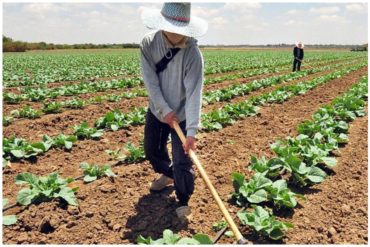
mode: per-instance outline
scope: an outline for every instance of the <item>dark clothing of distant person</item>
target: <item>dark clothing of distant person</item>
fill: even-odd
[[[294,56],[293,67],[293,72],[298,71],[300,71],[301,64],[302,60],[304,57],[304,52],[303,48],[300,48],[296,46],[293,51]]]

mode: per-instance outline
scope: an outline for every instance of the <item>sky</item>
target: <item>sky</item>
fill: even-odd
[[[297,41],[301,41],[306,44],[362,44],[368,42],[368,5],[364,3],[260,3],[256,2],[214,3],[209,2],[205,3],[192,3],[192,14],[208,21],[209,27],[207,34],[198,38],[199,44],[208,45],[274,44],[285,43],[292,44]],[[9,3],[3,3],[3,34],[16,40],[62,44],[89,43],[101,44],[106,43],[139,43],[144,35],[149,31],[141,22],[140,15],[145,8],[161,8],[163,3],[57,3],[53,2],[31,3]]]

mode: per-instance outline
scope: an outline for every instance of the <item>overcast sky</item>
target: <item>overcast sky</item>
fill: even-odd
[[[209,22],[209,31],[204,37],[198,38],[200,44],[263,44],[294,43],[299,40],[307,44],[358,44],[367,43],[368,31],[368,5],[363,3],[337,3],[333,4],[325,3],[192,3],[192,14],[205,19]],[[140,19],[140,14],[144,7],[161,8],[162,4],[150,3],[3,3],[3,34],[14,39],[32,42],[63,43],[71,44],[78,43],[138,43],[148,30],[143,25]]]

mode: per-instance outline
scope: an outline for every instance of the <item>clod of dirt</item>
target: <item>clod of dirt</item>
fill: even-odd
[[[115,224],[113,227],[113,231],[117,231],[115,232],[119,231],[122,227],[122,225],[120,224]]]
[[[332,237],[336,235],[337,233],[335,229],[333,228],[335,227],[330,227],[328,230],[328,237]]]
[[[67,228],[71,228],[77,225],[76,221],[70,221],[66,226]]]
[[[346,214],[347,214],[351,213],[351,209],[350,206],[346,205],[348,204],[343,204],[342,207],[342,212]]]
[[[115,192],[117,191],[115,187],[114,186],[106,185],[102,185],[98,187],[101,192],[106,193],[111,192]]]
[[[101,225],[97,224],[95,224],[94,227],[95,229],[99,230],[99,231],[103,229]]]
[[[79,213],[79,208],[74,206],[68,206],[67,212],[71,215],[78,215]]]
[[[89,211],[90,212],[86,212],[85,215],[85,216],[89,218],[93,217],[94,213]]]

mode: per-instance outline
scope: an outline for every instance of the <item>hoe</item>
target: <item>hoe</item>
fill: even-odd
[[[222,212],[231,229],[233,232],[238,244],[244,244],[248,241],[243,237],[225,206],[219,196],[217,192],[211,182],[207,174],[196,155],[192,150],[189,150],[189,155],[194,164],[195,164],[201,175],[201,176],[209,189],[212,195],[216,201],[218,206]],[[174,124],[174,128],[184,145],[186,141],[186,138],[183,133],[177,122],[175,120]]]

